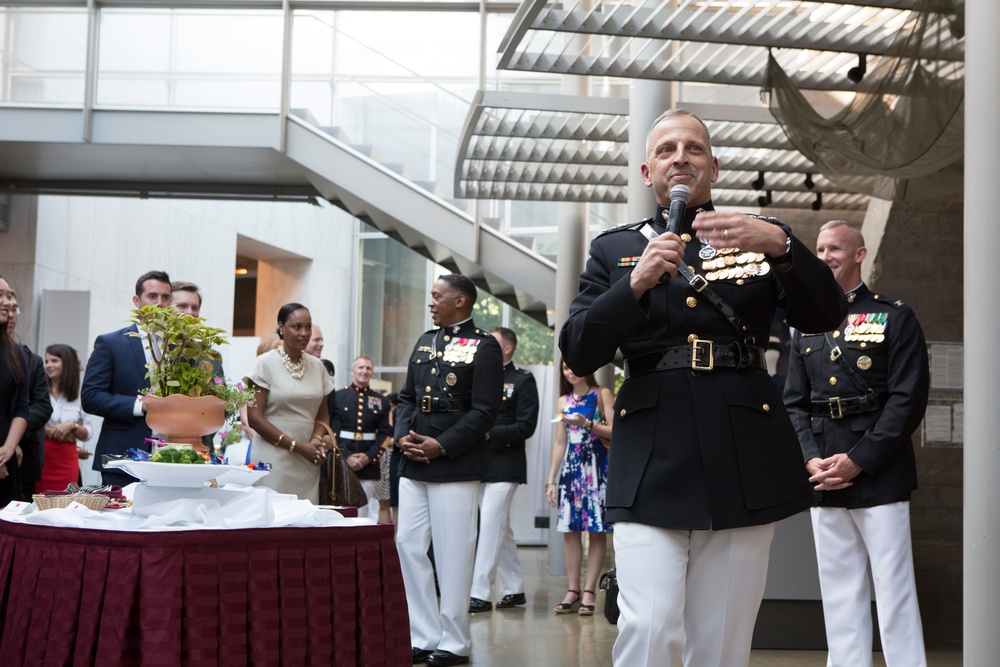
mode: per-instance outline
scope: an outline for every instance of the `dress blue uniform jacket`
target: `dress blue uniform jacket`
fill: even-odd
[[[631,376],[624,382],[616,399],[606,501],[608,522],[629,521],[670,529],[722,529],[771,523],[809,507],[810,489],[795,434],[775,383],[763,369],[721,369],[701,371],[679,368]],[[619,348],[626,359],[689,343],[689,336],[724,344],[737,340],[736,331],[726,318],[679,276],[662,281],[636,301],[628,281],[632,268],[648,243],[640,230],[646,221],[611,229],[592,240],[590,255],[558,342],[566,362],[578,376],[588,375],[611,361]],[[761,265],[758,275],[733,279],[716,276],[710,286],[733,307],[759,345],[766,345],[776,308],[784,307],[789,325],[813,331],[836,326],[846,314],[846,301],[829,268],[792,236],[790,264],[784,271]],[[690,238],[684,259],[697,273],[705,275],[698,239]],[[689,237],[696,210],[688,210],[679,232]],[[662,207],[658,207],[656,232],[662,232]]]
[[[807,331],[794,333],[788,376],[785,387],[785,401],[798,435],[804,461],[845,452],[862,470],[849,487],[840,490],[815,492],[817,504],[854,509],[908,500],[917,483],[915,457],[911,436],[922,420],[928,400],[929,374],[927,348],[921,328],[912,310],[901,302],[874,294],[863,284],[849,294],[849,316],[830,334],[835,346],[840,348],[843,359],[872,391],[879,409],[835,418],[813,415],[813,404],[834,398],[849,399],[862,394],[838,360],[831,359],[831,350],[825,335]]]
[[[358,472],[359,479],[380,479],[380,469],[376,463],[380,455],[380,444],[388,437],[392,435],[392,429],[389,423],[389,399],[370,387],[362,389],[352,384],[334,393],[330,413],[331,428],[337,436],[337,444],[344,456],[349,456],[356,453],[365,453],[372,462]],[[364,434],[374,434],[374,440],[364,440],[357,437],[353,439],[340,437],[340,433],[349,431],[360,436]]]
[[[502,353],[499,344],[492,335],[478,328],[471,319],[459,324],[429,331],[421,335],[411,354],[405,384],[399,394],[395,417],[395,435],[396,441],[411,431],[436,438],[448,454],[423,464],[403,457],[400,466],[400,476],[423,482],[450,482],[482,480],[486,472],[487,452],[486,433],[495,425],[503,386],[503,370]],[[421,402],[433,400],[457,400],[464,408],[458,410],[421,412]]]
[[[133,413],[135,401],[140,392],[150,386],[146,375],[147,371],[142,339],[126,334],[139,331],[135,324],[123,329],[97,337],[93,351],[87,364],[84,380],[81,389],[81,401],[84,412],[103,417],[104,421],[96,447],[93,465],[94,470],[102,470],[102,455],[123,455],[129,448],[150,449],[143,441],[152,434],[144,416],[136,417]]]
[[[485,482],[512,482],[522,484],[527,483],[526,441],[536,430],[539,404],[536,382],[531,372],[516,367],[512,361],[504,366],[502,398],[496,424],[489,432],[488,446],[488,469]]]

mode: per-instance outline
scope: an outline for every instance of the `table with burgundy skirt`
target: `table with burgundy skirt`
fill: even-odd
[[[411,662],[408,619],[402,578],[391,525],[338,527],[132,532],[55,527],[0,521],[0,664],[9,667],[24,665],[207,665],[348,665],[397,667]]]

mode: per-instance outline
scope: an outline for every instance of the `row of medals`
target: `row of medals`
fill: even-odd
[[[708,281],[725,280],[741,280],[746,278],[766,275],[770,270],[770,265],[766,262],[764,253],[745,252],[737,248],[725,248],[717,249],[701,239],[702,245],[699,251],[699,258],[703,260],[701,268],[705,272],[705,277]]]
[[[443,352],[442,360],[447,363],[463,363],[472,364],[478,346],[472,345],[465,345],[456,343],[450,343]]]
[[[869,313],[867,314],[848,314],[848,323],[844,329],[844,340],[848,342],[871,342],[880,343],[885,340],[885,330],[888,313]]]

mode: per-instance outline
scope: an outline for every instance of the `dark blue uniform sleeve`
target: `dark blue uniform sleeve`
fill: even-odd
[[[887,340],[889,347],[888,392],[878,421],[848,453],[849,457],[867,473],[873,474],[908,440],[908,436],[916,430],[925,413],[929,391],[929,367],[926,343],[920,326],[912,310],[908,307],[904,307],[892,315],[887,330]]]
[[[533,375],[529,374],[516,389],[515,420],[513,424],[497,424],[489,431],[489,447],[494,448],[504,447],[509,444],[522,443],[533,434],[536,428],[539,408],[539,402],[536,382]]]

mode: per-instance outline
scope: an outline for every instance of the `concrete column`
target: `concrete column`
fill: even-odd
[[[1000,413],[996,409],[996,378],[1000,376],[1000,357],[980,352],[995,347],[996,332],[1000,331],[1000,311],[997,307],[996,287],[1000,282],[1000,271],[996,259],[1000,245],[1000,228],[995,223],[995,175],[1000,172],[1000,129],[993,119],[1000,104],[1000,91],[995,82],[995,71],[1000,62],[1000,40],[996,40],[996,26],[1000,24],[1000,4],[993,0],[966,0],[965,5],[966,46],[965,214],[964,339],[966,352],[964,370],[965,429],[964,470],[964,666],[995,665],[1000,651],[1000,635],[995,626],[1000,613],[1000,513],[996,512],[994,476],[1000,469]]]
[[[559,251],[556,274],[555,317],[555,330],[557,339],[563,324],[568,317],[569,305],[578,292],[578,278],[583,269],[588,235],[589,204],[576,202],[560,202],[557,206],[558,228],[557,235]],[[566,572],[563,554],[563,536],[556,529],[557,514],[553,509],[550,513],[550,526],[548,537],[549,575],[564,576]],[[562,79],[561,92],[568,95],[589,95],[591,91],[590,79],[586,77],[566,76]],[[558,397],[559,377],[561,373],[561,355],[557,344],[554,350],[554,394]]]
[[[664,111],[672,107],[674,102],[671,83],[667,82],[635,79],[630,82],[629,112],[630,116],[629,124],[628,203],[628,217],[631,222],[652,216],[655,211],[656,202],[651,188],[646,187],[641,178],[641,165],[646,161],[645,141],[647,132],[655,119]]]

